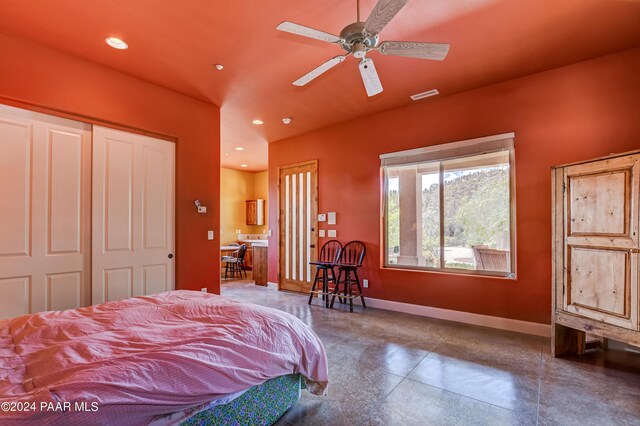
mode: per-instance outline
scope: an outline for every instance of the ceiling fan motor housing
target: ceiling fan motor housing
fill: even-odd
[[[353,52],[355,57],[360,58],[364,57],[366,52],[376,47],[379,39],[377,35],[373,36],[369,36],[365,35],[364,30],[365,22],[356,22],[346,26],[341,32],[339,37],[345,40],[345,42],[341,44],[342,48],[349,53]]]

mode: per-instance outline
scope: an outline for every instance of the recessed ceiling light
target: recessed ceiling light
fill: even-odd
[[[292,122],[292,118],[288,117],[284,117],[286,118],[282,118],[282,122],[286,125],[290,124]]]
[[[260,125],[264,124],[263,120],[255,119],[251,122],[256,125]]]
[[[127,49],[128,48],[128,44],[121,39],[114,37],[108,37],[104,40],[108,45],[116,49],[123,50]]]
[[[230,153],[226,152],[223,154],[226,156],[230,156]]]
[[[245,148],[241,146],[239,146],[234,148],[236,149],[234,150],[239,151],[243,151]]]
[[[243,163],[244,164],[239,165],[244,168],[248,167],[248,165]]]
[[[214,67],[219,71],[223,70],[224,68],[225,67],[221,64],[215,64]]]

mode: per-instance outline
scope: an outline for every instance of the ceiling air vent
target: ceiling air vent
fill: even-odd
[[[434,96],[439,94],[439,92],[437,89],[433,89],[431,90],[416,94],[410,96],[410,98],[414,101],[420,100],[429,97]]]

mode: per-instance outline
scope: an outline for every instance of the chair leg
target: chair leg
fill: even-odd
[[[340,284],[340,278],[342,274],[342,272],[340,269],[338,273],[338,278],[335,286],[331,301],[330,306],[331,310],[333,308],[335,300],[336,294],[339,294]]]
[[[360,283],[359,278],[357,274],[357,270],[354,270],[355,281],[358,289],[361,300],[364,309],[365,308],[366,308],[365,300],[364,300],[362,288]]]
[[[346,269],[345,272],[344,284],[343,289],[344,303],[347,303],[348,295],[348,287],[350,284],[350,273],[349,269]]]
[[[323,269],[322,283],[323,291],[323,299],[325,302],[325,307],[327,308],[329,307],[328,288],[328,269]]]
[[[332,280],[334,284],[334,290],[339,287],[339,284],[340,280],[342,271],[339,269],[338,273],[338,277],[336,279],[336,276],[334,268],[332,266],[331,270],[332,274]],[[338,299],[341,304],[344,303],[343,299],[340,295],[339,291],[337,292],[338,296]]]
[[[351,271],[347,270],[347,277],[345,285],[348,286],[349,304],[350,308],[350,312],[353,312],[353,303],[352,290],[352,286]]]
[[[226,280],[228,275],[229,263],[227,262],[225,262],[225,280]]]
[[[321,283],[322,291],[322,300],[324,301],[328,299],[327,295],[325,294],[326,292],[325,286],[324,283],[325,283],[326,269],[322,268],[322,272],[321,272],[320,276],[317,277],[318,281]]]
[[[316,268],[316,272],[314,278],[312,286],[310,293],[309,300],[308,304],[310,305],[311,304],[318,279],[318,275],[320,270],[319,268]]]

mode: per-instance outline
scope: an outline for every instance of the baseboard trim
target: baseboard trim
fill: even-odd
[[[550,337],[551,333],[551,326],[548,324],[544,324],[512,319],[459,311],[440,308],[372,298],[365,298],[366,306],[375,308],[446,320],[481,326],[545,337]]]

